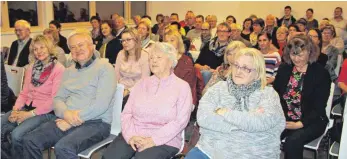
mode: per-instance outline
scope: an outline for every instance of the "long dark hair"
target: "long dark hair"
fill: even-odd
[[[316,28],[314,29],[310,29],[310,32],[312,30],[316,32],[318,36],[319,42],[318,46],[320,50],[321,53],[322,47],[322,34],[320,30]]]
[[[246,18],[243,22],[243,30],[242,31],[245,29],[244,24],[245,26],[245,22],[250,21],[251,21],[250,30],[251,34],[253,31],[253,26],[252,28],[253,24],[253,20],[250,18]]]

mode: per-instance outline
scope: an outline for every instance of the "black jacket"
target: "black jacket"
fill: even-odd
[[[19,57],[18,58],[17,65],[15,66],[19,67],[23,67],[29,63],[29,61],[28,60],[30,51],[29,48],[32,39],[30,38],[20,53]],[[8,59],[8,65],[13,65],[13,64],[15,60],[17,55],[18,45],[18,41],[16,40],[13,42],[12,42]]]
[[[329,72],[321,65],[317,63],[309,64],[304,79],[302,94],[301,103],[301,109],[302,117],[301,121],[305,127],[314,123],[321,122],[328,123],[328,118],[325,109],[330,93],[331,82]],[[287,120],[289,120],[287,115],[288,109],[287,105],[283,97],[288,85],[291,74],[292,76],[293,65],[282,64],[279,69],[272,87],[276,90],[280,97],[281,104]]]
[[[283,17],[277,21],[277,25],[280,26],[281,26],[283,21],[284,17]],[[291,19],[291,24],[295,24],[296,20],[293,15],[289,18]],[[287,25],[286,27],[288,27]]]
[[[109,61],[111,64],[115,64],[116,60],[118,54],[123,48],[122,44],[120,40],[123,32],[128,28],[125,25],[125,29],[117,36],[115,38],[108,42],[105,50],[105,57],[109,59]]]
[[[70,51],[67,44],[67,39],[63,36],[60,34],[59,35],[59,39],[58,46],[62,48],[64,50],[65,54],[69,54],[70,52]]]

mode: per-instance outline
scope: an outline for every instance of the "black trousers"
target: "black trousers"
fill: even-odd
[[[325,131],[327,124],[326,122],[322,120],[321,122],[317,122],[310,125],[306,126],[300,129],[294,130],[285,129],[282,133],[281,135],[281,139],[282,141],[285,137],[286,138],[285,142],[283,146],[283,150],[285,153],[285,159],[303,159],[303,155],[304,145],[308,143],[321,136]]]
[[[135,156],[135,159],[169,159],[177,154],[179,150],[177,148],[165,145],[157,146],[150,148],[147,149],[141,152],[134,151],[130,145],[125,141],[121,133],[120,133],[114,141],[108,146],[103,155],[102,159],[130,159]]]

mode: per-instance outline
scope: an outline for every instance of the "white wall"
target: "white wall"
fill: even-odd
[[[314,16],[318,21],[325,17],[329,18],[333,17],[333,12],[336,7],[341,7],[345,10],[344,15],[347,19],[347,2],[317,2],[313,1],[303,2],[287,2],[283,1],[279,2],[235,2],[206,2],[161,2],[155,1],[157,2],[151,2],[150,7],[150,15],[152,18],[154,25],[155,23],[155,17],[157,13],[161,13],[165,15],[169,15],[174,12],[178,13],[180,20],[184,19],[185,14],[188,10],[192,10],[196,15],[201,14],[204,16],[215,14],[218,18],[218,23],[223,22],[228,15],[233,15],[237,19],[237,23],[242,23],[245,18],[249,17],[250,14],[255,14],[259,17],[264,19],[268,14],[272,14],[278,17],[282,17],[284,14],[284,7],[288,5],[292,6],[292,13],[296,19],[303,17],[305,13],[308,8],[313,8],[314,12]]]
[[[205,16],[211,14],[217,15],[219,23],[222,22],[226,16],[230,14],[235,16],[238,23],[240,23],[251,14],[255,14],[260,17],[264,18],[270,13],[274,15],[279,17],[283,16],[283,8],[287,5],[291,5],[293,15],[297,18],[303,17],[307,8],[313,8],[315,12],[314,14],[315,18],[319,20],[325,17],[332,18],[334,9],[338,6],[343,7],[344,11],[344,17],[347,18],[347,2],[316,2],[314,1],[304,2],[238,2],[170,2],[150,1],[148,7],[148,12],[152,19],[155,25],[155,17],[157,13],[161,13],[165,15],[169,15],[174,12],[179,13],[180,19],[184,19],[184,16],[187,10],[191,10],[195,12],[196,15],[201,14]],[[53,19],[53,11],[52,2],[46,1],[44,6],[45,14],[43,20],[46,28],[48,25],[49,21]],[[13,41],[17,39],[13,32],[1,34],[1,46],[10,46]],[[60,33],[64,36],[68,36],[73,29],[63,29],[64,30]],[[42,29],[38,31],[33,31],[31,37],[42,33]]]

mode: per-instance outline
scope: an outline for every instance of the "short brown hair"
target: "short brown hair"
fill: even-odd
[[[286,46],[284,50],[283,57],[284,62],[288,64],[292,64],[292,59],[291,61],[290,55],[291,53],[296,52],[297,48],[300,48],[301,51],[305,50],[308,52],[309,56],[308,62],[311,63],[316,62],[320,53],[318,46],[314,44],[312,40],[308,37],[305,35],[300,35],[297,35],[290,39]]]

